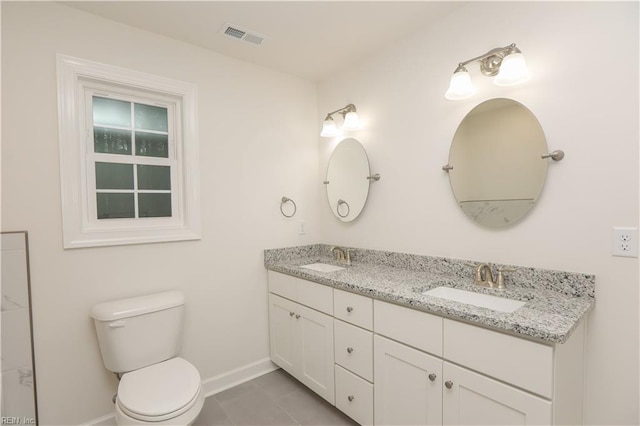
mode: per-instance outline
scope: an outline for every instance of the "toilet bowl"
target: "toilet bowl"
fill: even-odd
[[[198,416],[204,403],[204,397],[202,389],[200,375],[194,366],[182,358],[174,358],[163,362],[124,374],[121,379],[116,400],[116,421],[118,425],[167,425],[184,426],[191,425]]]
[[[197,418],[204,404],[204,398],[200,375],[195,366],[178,356],[181,338],[185,297],[179,290],[160,293],[102,303],[94,306],[91,312],[95,324],[97,336],[104,367],[117,374],[120,380],[115,401],[115,416],[117,425],[165,425],[184,426],[191,425]]]

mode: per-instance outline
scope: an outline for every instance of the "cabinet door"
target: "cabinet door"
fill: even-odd
[[[297,372],[296,369],[299,362],[295,360],[299,355],[296,350],[297,330],[296,312],[298,304],[270,293],[269,298],[270,353],[272,361],[291,374],[296,376]]]
[[[443,407],[443,425],[551,425],[551,402],[469,370],[444,362],[443,375],[444,386]]]
[[[298,341],[301,354],[300,375],[299,380],[308,387],[333,404],[335,400],[334,395],[334,346],[333,317],[327,315],[298,304],[297,309],[301,316],[297,319],[298,327]]]
[[[374,381],[375,385],[374,398],[375,423],[379,425],[442,425],[442,363],[440,359],[404,345],[376,335],[374,339]]]

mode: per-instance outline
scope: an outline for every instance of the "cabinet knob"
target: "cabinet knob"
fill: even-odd
[[[298,319],[302,316],[298,314],[294,317],[296,317],[296,319]]]
[[[435,381],[437,377],[436,374],[432,373],[428,375],[428,377],[430,381]]]
[[[349,395],[347,399],[351,402],[352,401],[356,398],[352,395]]]
[[[296,314],[293,312],[291,312],[289,313],[290,317],[294,316]]]
[[[453,382],[451,381],[447,381],[445,382],[445,386],[447,389],[451,389],[453,386]]]
[[[355,309],[354,308],[350,306],[349,306],[346,308],[347,312],[351,313],[349,312],[351,312]]]
[[[353,352],[354,349],[352,347],[348,347],[347,350],[347,351],[349,354]]]

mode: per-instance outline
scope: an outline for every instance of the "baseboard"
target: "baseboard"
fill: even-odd
[[[109,414],[89,421],[80,425],[81,426],[116,426],[115,414]]]
[[[202,380],[203,389],[206,397],[210,396],[263,375],[276,370],[280,368],[268,358],[263,359],[255,362],[207,379]],[[91,420],[80,426],[115,426],[115,416],[111,414]]]
[[[268,357],[258,361],[241,367],[208,379],[203,380],[203,386],[206,397],[213,395],[240,384],[276,370],[280,368],[269,359]]]

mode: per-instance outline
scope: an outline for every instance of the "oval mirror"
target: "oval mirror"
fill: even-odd
[[[533,113],[523,105],[510,99],[491,99],[480,104],[471,110],[462,121],[455,134],[451,145],[449,159],[449,177],[453,193],[460,207],[470,218],[482,225],[493,228],[506,227],[521,219],[533,206],[541,193],[546,178],[547,160],[540,157],[548,152],[546,141],[542,128]]]
[[[329,160],[325,182],[329,204],[332,212],[338,219],[344,222],[353,221],[361,212],[366,202],[368,194],[370,181],[368,177],[370,176],[369,161],[364,147],[356,139],[348,138],[341,141],[334,150]]]

